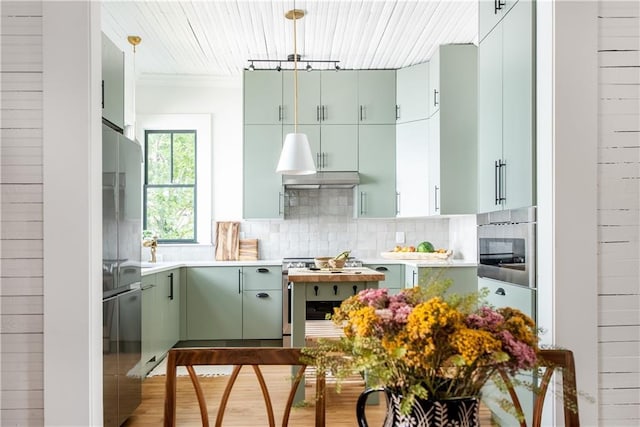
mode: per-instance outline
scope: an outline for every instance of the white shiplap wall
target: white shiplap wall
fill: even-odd
[[[1,1],[0,6],[1,28],[0,94],[1,98],[0,193],[1,203],[0,246],[0,382],[1,388],[0,411],[0,425],[43,425],[43,282],[42,121],[42,3],[38,1]]]
[[[599,202],[598,219],[599,239],[599,409],[600,425],[640,425],[640,1],[604,1],[599,1],[599,115],[598,168]]]

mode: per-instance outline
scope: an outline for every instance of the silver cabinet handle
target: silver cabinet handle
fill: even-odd
[[[494,192],[495,200],[494,205],[498,205],[500,201],[499,190],[499,181],[498,177],[499,173],[499,162],[497,159],[494,163]]]
[[[283,119],[283,109],[282,105],[279,105],[278,108],[278,121],[282,121]]]
[[[238,269],[238,291],[239,295],[241,292],[241,288],[242,274],[242,270],[240,269]]]
[[[328,108],[324,105],[322,107],[321,115],[321,119],[322,121],[326,121],[327,119],[326,117],[328,116],[327,112]]]
[[[284,196],[282,192],[279,192],[278,209],[278,215],[283,215],[284,213]]]
[[[321,121],[320,112],[320,105],[317,105],[317,122],[320,122]]]
[[[396,120],[400,119],[400,106],[398,105],[396,105]]]
[[[400,201],[401,196],[400,192],[396,192],[396,215],[400,214],[400,207],[401,199]]]
[[[257,293],[256,296],[258,298],[268,298],[269,296],[269,294],[268,293],[260,292],[261,293]]]
[[[500,204],[506,203],[506,169],[507,163],[501,160],[499,162],[499,198]],[[504,167],[504,172],[502,171]]]
[[[364,113],[363,115],[364,106],[362,105],[360,105],[360,121],[363,121],[364,119]]]
[[[360,213],[361,215],[365,213],[364,200],[365,202],[365,192],[360,192]]]
[[[438,198],[439,186],[436,185],[434,189],[434,201],[435,211],[439,211],[440,208],[438,204]]]
[[[323,169],[326,168],[326,162],[327,164],[326,157],[327,157],[326,152],[322,152],[322,165],[321,165]]]
[[[433,105],[436,106],[439,104],[438,99],[437,101],[437,96],[439,93],[440,92],[435,89],[434,90],[433,101]]]
[[[414,270],[412,275],[412,285],[414,286],[416,285],[416,281],[417,271]]]
[[[317,168],[321,168],[322,167],[320,159],[320,152],[317,152],[316,155],[316,166]]]

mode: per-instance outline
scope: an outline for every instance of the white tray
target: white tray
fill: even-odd
[[[386,259],[409,260],[448,260],[451,256],[453,252],[452,250],[448,250],[448,251],[444,253],[430,252],[380,252],[381,257]]]

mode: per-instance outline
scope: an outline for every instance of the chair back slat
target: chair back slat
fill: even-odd
[[[562,391],[564,411],[564,421],[566,427],[580,427],[578,411],[576,376],[573,354],[570,350],[560,350],[542,349],[539,354],[543,366],[540,381],[534,403],[531,427],[541,427],[542,423],[542,414],[545,397],[554,372],[558,369],[562,372]],[[521,416],[520,427],[527,427],[526,419],[524,419],[522,407],[514,387],[513,383],[505,371],[499,370],[502,379],[513,402],[515,411]]]
[[[247,365],[252,366],[261,388],[270,427],[275,427],[275,420],[272,403],[264,377],[260,369],[259,365],[286,366],[299,366],[296,376],[292,383],[287,400],[282,421],[282,426],[287,427],[295,392],[303,378],[306,366],[301,360],[302,354],[301,349],[297,348],[183,348],[170,350],[167,357],[167,376],[165,386],[166,390],[164,412],[164,427],[172,427],[176,426],[176,375],[178,366],[186,367],[196,392],[203,427],[209,425],[209,420],[206,403],[206,399],[197,375],[193,366],[212,365],[233,365],[234,369],[225,387],[216,417],[215,427],[221,426],[230,394],[242,366]],[[316,394],[315,427],[325,427],[325,381],[324,374],[317,372],[316,383]]]

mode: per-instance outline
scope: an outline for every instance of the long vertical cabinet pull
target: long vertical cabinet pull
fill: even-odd
[[[170,280],[170,290],[169,299],[172,300],[174,299],[174,273],[170,273],[168,276]]]
[[[497,14],[499,10],[503,10],[501,9],[506,5],[506,1],[500,0],[494,0],[494,14]]]
[[[284,194],[281,192],[279,192],[279,197],[278,204],[279,210],[278,214],[281,215],[285,214],[284,213]]]
[[[438,105],[437,96],[440,93],[435,89],[434,88],[433,101],[433,105],[434,107]]]
[[[415,270],[413,270],[412,279],[412,284],[414,288],[416,285],[416,281],[417,271]]]
[[[326,164],[327,164],[326,157],[326,152],[322,152],[322,156],[321,157],[322,161],[321,161],[323,169],[327,167]]]
[[[396,105],[396,114],[395,116],[396,120],[400,119],[400,105]]]
[[[104,94],[105,94],[104,85],[104,80],[102,80],[101,90],[102,102],[102,109],[106,108],[105,107]]]
[[[400,198],[401,196],[400,192],[396,192],[396,215],[400,214],[400,204],[401,202]]]
[[[366,108],[362,105],[360,105],[360,120],[361,122],[364,121],[364,108]]]
[[[316,154],[316,166],[319,170],[322,167],[321,160],[320,161],[321,155],[320,151],[319,153],[318,151]]]
[[[500,158],[498,165],[498,174],[499,194],[498,192],[499,200],[499,204],[504,204],[506,201],[506,168],[507,164]],[[504,172],[503,170],[504,167]]]
[[[327,106],[323,105],[321,111],[321,119],[322,121],[326,121],[327,119],[326,117],[328,116],[327,112],[328,108]]]
[[[436,213],[438,210],[439,212],[440,207],[438,203],[438,200],[439,186],[435,185],[437,186],[434,186],[434,203]]]
[[[366,193],[364,192],[360,192],[360,214],[363,215],[366,211],[365,207]]]
[[[242,274],[242,269],[238,269],[238,293],[241,294],[241,290]]]
[[[317,105],[317,122],[320,122],[321,120],[320,111],[320,107],[321,109],[320,105]]]
[[[500,168],[498,159],[497,161],[496,159],[494,166],[494,195],[495,200],[494,204],[497,205],[500,203],[499,184],[499,168]]]

